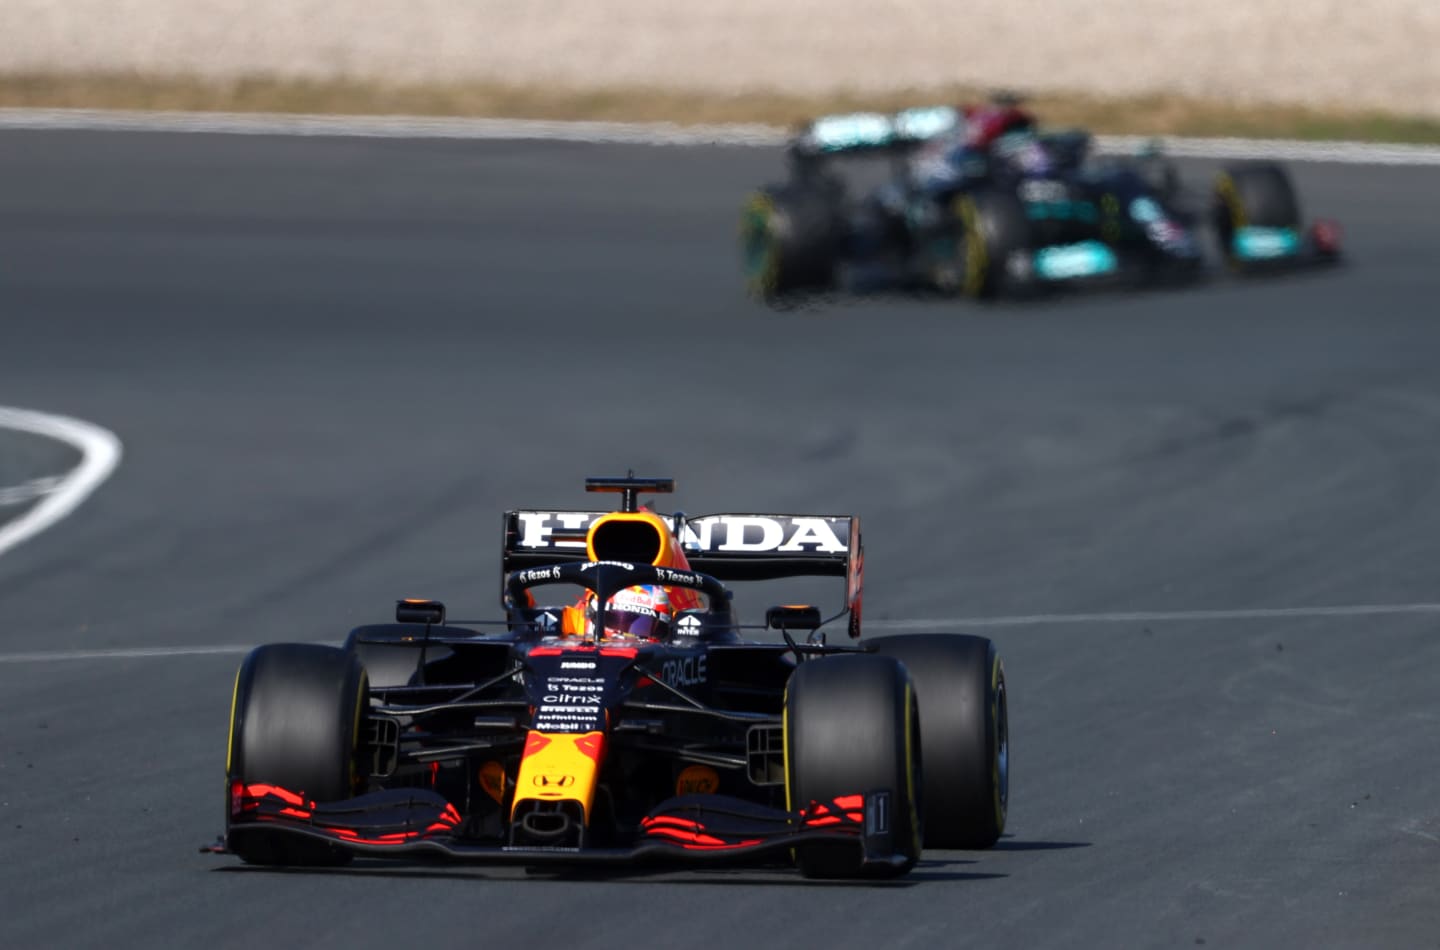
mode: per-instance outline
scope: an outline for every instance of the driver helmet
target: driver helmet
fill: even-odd
[[[670,640],[673,612],[668,593],[664,587],[653,585],[638,585],[623,589],[612,596],[605,612],[605,628],[601,637],[628,637],[652,640]],[[586,597],[585,612],[585,634],[596,634],[596,599],[593,592]]]

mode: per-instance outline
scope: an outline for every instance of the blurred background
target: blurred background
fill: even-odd
[[[1040,97],[1056,121],[1079,122],[1107,131],[1332,135],[1434,139],[1440,92],[1434,56],[1440,10],[1426,0],[1226,2],[1198,5],[1180,0],[1049,0],[946,2],[942,0],[735,1],[713,11],[648,0],[404,0],[382,0],[358,5],[322,0],[129,0],[10,0],[0,8],[0,105],[35,105],[466,114],[786,122],[806,115],[865,107],[895,108],[921,101],[955,101],[1001,87]]]
[[[1435,675],[1440,659],[1440,386],[1435,223],[1439,218],[1440,6],[1432,2],[839,2],[733,0],[712,8],[650,2],[0,0],[0,405],[39,415],[0,418],[0,862],[0,946],[284,946],[746,944],[761,946],[1428,946],[1440,930]],[[992,852],[933,852],[903,883],[869,890],[803,885],[787,867],[608,877],[361,865],[337,874],[257,873],[194,851],[219,831],[228,701],[239,658],[263,641],[340,641],[352,626],[386,619],[397,597],[441,597],[455,616],[496,615],[502,511],[587,507],[582,479],[627,471],[676,478],[675,510],[857,514],[865,529],[865,635],[958,630],[993,637],[1009,672],[1013,761],[1010,830]],[[785,130],[824,113],[983,101],[994,89],[1018,90],[1041,125],[1160,136],[1188,196],[1205,278],[1181,287],[1107,288],[982,301],[944,293],[859,293],[770,307],[748,294],[740,227],[757,188],[791,182]],[[1279,156],[1297,197],[1296,221],[1338,221],[1344,249],[1337,266],[1253,273],[1230,267],[1211,214],[1220,171]],[[653,128],[412,123],[422,116],[706,122],[687,146]],[[150,116],[159,109],[265,112],[257,122]],[[742,620],[804,589],[736,593]],[[1254,139],[1343,139],[1360,145],[1255,145]],[[285,111],[339,116],[316,126],[272,117]],[[878,215],[871,191],[854,189],[854,206]]]

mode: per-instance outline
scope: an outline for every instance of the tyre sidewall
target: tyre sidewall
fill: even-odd
[[[360,726],[368,700],[368,683],[363,665],[353,653],[333,647],[310,644],[277,644],[259,647],[246,657],[237,674],[233,698],[227,765],[226,810],[227,833],[231,825],[232,791],[235,785],[267,784],[282,787],[312,802],[334,802],[358,795],[363,777],[357,752]],[[283,845],[274,835],[240,850],[241,857],[256,864],[334,864],[346,859],[344,853],[322,844],[298,840]]]
[[[1008,815],[1009,783],[1008,706],[1002,662],[993,642],[983,637],[954,634],[923,634],[881,638],[872,642],[877,652],[904,662],[916,687],[923,738],[926,848],[990,848],[1004,831]]]
[[[785,706],[785,759],[787,803],[792,812],[811,808],[811,802],[825,802],[840,797],[888,790],[891,794],[892,849],[905,860],[898,866],[861,868],[862,850],[858,842],[815,843],[798,846],[796,856],[802,872],[810,877],[850,877],[867,873],[886,876],[907,872],[919,856],[923,831],[921,740],[914,688],[903,666],[890,658],[850,654],[808,661],[799,667],[787,687]]]

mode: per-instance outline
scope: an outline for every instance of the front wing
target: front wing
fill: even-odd
[[[400,859],[454,861],[479,864],[520,864],[621,865],[645,863],[746,863],[785,855],[791,848],[811,842],[851,841],[862,850],[864,867],[899,867],[906,862],[894,849],[888,820],[890,791],[886,790],[843,796],[793,812],[719,795],[685,795],[664,802],[642,820],[638,839],[632,846],[608,848],[506,845],[468,840],[461,835],[462,816],[442,796],[424,789],[384,790],[339,803],[315,803],[279,786],[253,785],[231,789],[235,813],[223,839],[200,850],[209,853],[232,853],[246,836],[290,836],[319,840],[360,856]]]

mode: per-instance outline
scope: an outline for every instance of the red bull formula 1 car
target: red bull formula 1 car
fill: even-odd
[[[933,634],[860,641],[862,555],[859,518],[765,514],[661,515],[637,504],[638,492],[671,492],[671,479],[587,479],[587,490],[622,493],[619,511],[516,510],[504,515],[502,621],[447,622],[443,604],[427,600],[399,601],[395,623],[358,627],[341,647],[307,644],[262,645],[247,656],[236,675],[228,749],[224,837],[207,849],[259,865],[331,866],[362,856],[534,865],[795,861],[806,877],[890,877],[908,872],[925,848],[986,848],[1004,829],[1008,798],[1008,729],[1004,672],[993,643],[977,636]],[[764,619],[784,642],[746,640],[724,581],[767,580],[807,575],[843,578],[846,603],[827,621],[813,606],[771,606]],[[619,630],[612,594],[628,590],[668,590],[674,612],[644,608],[644,626]],[[583,593],[549,604],[535,593],[560,584]],[[828,644],[823,628],[843,621],[850,642]]]

